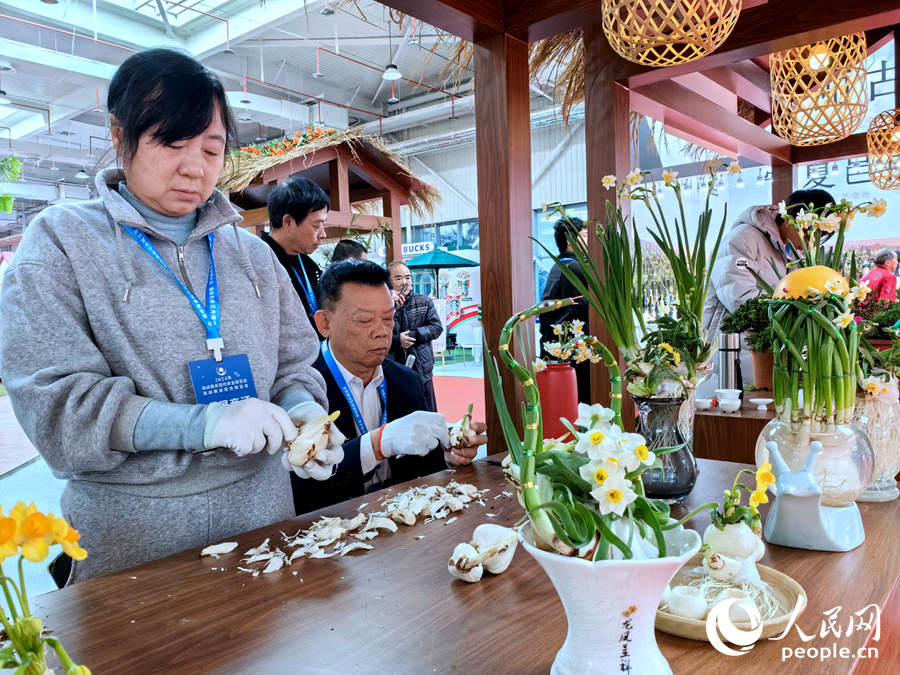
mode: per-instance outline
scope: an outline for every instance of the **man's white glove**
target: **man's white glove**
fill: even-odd
[[[297,429],[286,412],[277,405],[254,398],[249,398],[229,405],[213,403],[207,407],[203,439],[204,449],[223,448],[232,450],[240,457],[266,450],[269,454],[273,454],[297,436]]]
[[[292,471],[300,478],[324,481],[332,476],[334,469],[344,458],[344,452],[342,446],[346,439],[334,423],[328,422],[330,429],[327,438],[327,444],[302,466],[294,466],[288,459],[289,450],[285,450],[282,456],[282,463],[285,468]],[[300,422],[311,423],[327,417],[328,413],[319,404],[312,402],[307,402],[295,406],[287,413],[290,419],[295,425]],[[323,423],[321,430],[315,428],[301,429],[300,434],[324,435],[325,427]],[[316,439],[310,438],[314,443]]]
[[[450,448],[450,442],[447,424],[442,414],[423,411],[416,411],[385,425],[381,433],[380,452],[385,457],[400,457],[406,455],[425,456],[439,445]]]

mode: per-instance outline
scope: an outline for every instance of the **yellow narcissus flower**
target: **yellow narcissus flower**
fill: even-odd
[[[842,295],[849,293],[849,285],[842,275],[829,267],[821,266],[813,266],[796,269],[789,273],[777,284],[774,295],[774,299],[805,299],[829,292]],[[829,287],[835,289],[834,291],[826,291],[825,284],[830,281]]]
[[[78,544],[81,538],[80,533],[72,527],[62,518],[56,518],[53,522],[52,529],[56,537],[56,543],[60,544],[64,552],[76,561],[84,560],[87,556],[87,552]]]
[[[772,473],[772,464],[767,462],[762,464],[761,464],[756,473],[757,486],[756,491],[764,491],[769,485],[773,484],[777,481]]]
[[[16,520],[11,517],[3,516],[2,509],[0,509],[0,564],[6,559],[17,554],[19,549],[14,539],[17,527]]]
[[[677,181],[678,171],[671,171],[667,169],[662,173],[662,178],[665,184],[671,186]]]
[[[642,175],[640,169],[636,168],[635,170],[629,173],[626,177],[624,181],[625,185],[632,186],[638,184],[641,180]]]
[[[56,543],[56,538],[52,530],[52,520],[46,515],[38,511],[34,503],[27,506],[20,501],[10,511],[10,516],[16,520],[17,526],[15,540],[19,547],[23,556],[31,562],[41,562],[49,555],[49,546]]]
[[[547,369],[547,365],[545,361],[541,358],[537,358],[534,362],[533,367],[535,373],[543,372]]]
[[[763,504],[768,502],[768,498],[766,492],[757,490],[751,493],[749,504],[751,508],[756,508],[759,504]]]

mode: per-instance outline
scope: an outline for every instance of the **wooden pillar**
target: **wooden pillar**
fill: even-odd
[[[585,59],[585,110],[587,201],[589,219],[606,224],[606,200],[615,201],[615,193],[602,185],[602,177],[612,174],[621,180],[630,170],[629,92],[615,81],[616,62],[621,58],[611,48],[599,23],[584,27]],[[598,363],[591,368],[591,400],[609,407],[611,394],[608,371]],[[590,333],[598,337],[615,355],[618,349],[605,325],[592,309],[590,315]],[[622,417],[627,431],[634,429],[634,407],[630,396],[624,391],[622,403]],[[589,250],[599,266],[602,256],[600,244],[596,237],[589,235]],[[628,220],[630,213],[629,203],[624,201],[623,212]],[[625,366],[623,358],[619,354],[620,368],[624,378]]]
[[[339,212],[350,212],[349,184],[349,172],[347,160],[342,155],[338,155],[338,157],[328,162],[329,170],[329,181],[330,185],[329,196],[331,203],[331,210]]]
[[[389,236],[385,238],[385,263],[388,265],[396,260],[402,260],[401,209],[399,195],[388,191],[382,193],[383,209],[383,217],[391,219],[391,232]]]
[[[794,165],[785,163],[773,162],[772,169],[772,204],[777,204],[782,201],[786,201],[794,190]]]
[[[532,234],[529,79],[527,44],[502,34],[474,43],[478,206],[481,262],[482,318],[484,338],[492,352],[496,356],[501,329],[510,316],[533,305],[534,291],[532,244],[529,238]],[[521,403],[523,395],[516,379],[501,365],[501,374],[504,379],[504,395],[510,414],[521,430]],[[493,454],[504,450],[499,421],[485,373],[487,424],[492,433],[488,452]]]

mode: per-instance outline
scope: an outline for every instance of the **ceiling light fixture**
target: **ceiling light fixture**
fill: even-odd
[[[0,105],[7,105],[11,103],[11,101],[7,96],[6,92],[0,86]]]
[[[99,88],[97,88],[96,91],[96,105],[94,109],[91,111],[94,113],[102,113],[103,111],[100,105],[99,92]]]
[[[759,169],[756,181],[757,185],[762,185],[764,182],[764,174],[762,169]]]
[[[56,166],[56,162],[54,160],[52,167],[51,166],[51,171],[57,171],[61,170]]]
[[[75,178],[82,179],[88,179],[89,175],[85,172],[83,168],[77,172],[75,176]]]
[[[392,94],[390,98],[388,99],[388,103],[391,104],[399,103],[400,99],[396,96],[395,91],[395,86],[393,80],[391,83]]]
[[[386,67],[382,75],[382,79],[390,81],[400,79],[402,75],[397,66],[390,62]],[[391,26],[389,21],[388,25],[389,35],[389,58],[392,59],[393,57]]]
[[[320,47],[317,47],[316,52],[316,71],[311,75],[315,78],[323,78],[324,74],[321,72],[320,63]]]
[[[335,14],[334,10],[330,9],[329,5],[328,4],[328,0],[326,0],[324,8],[320,9],[319,13],[324,16],[331,16]]]
[[[739,175],[737,180],[736,185],[739,189],[744,187],[744,181],[742,175]]]
[[[418,29],[418,23],[413,19],[413,32],[411,36],[408,40],[408,44],[420,44],[420,37],[417,36],[416,33]]]
[[[41,0],[42,3],[49,5],[55,5],[59,4],[59,0]]]

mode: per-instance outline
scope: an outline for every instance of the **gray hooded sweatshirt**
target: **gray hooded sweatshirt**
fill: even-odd
[[[704,309],[703,326],[710,340],[716,335],[722,320],[749,299],[760,295],[763,291],[750,269],[756,272],[773,288],[785,274],[788,258],[776,221],[777,207],[765,205],[749,208],[740,215],[730,231],[723,237],[713,269]],[[770,264],[769,259],[774,260],[779,272],[777,277]]]
[[[318,354],[318,342],[288,277],[269,247],[255,236],[228,226],[242,219],[218,190],[199,210],[198,222],[183,246],[148,224],[114,187],[125,178],[119,170],[107,168],[96,177],[101,200],[48,207],[30,224],[3,281],[0,303],[0,371],[16,415],[30,439],[58,478],[106,484],[120,492],[153,497],[185,496],[213,490],[258,473],[280,458],[261,453],[241,458],[228,451],[196,456],[187,450],[201,449],[206,406],[196,404],[187,363],[209,358],[205,328],[175,280],[122,229],[122,223],[143,230],[169,266],[204,301],[210,257],[207,235],[213,233],[224,355],[248,354],[258,398],[287,407],[313,399],[327,408],[323,378],[310,366]]]

